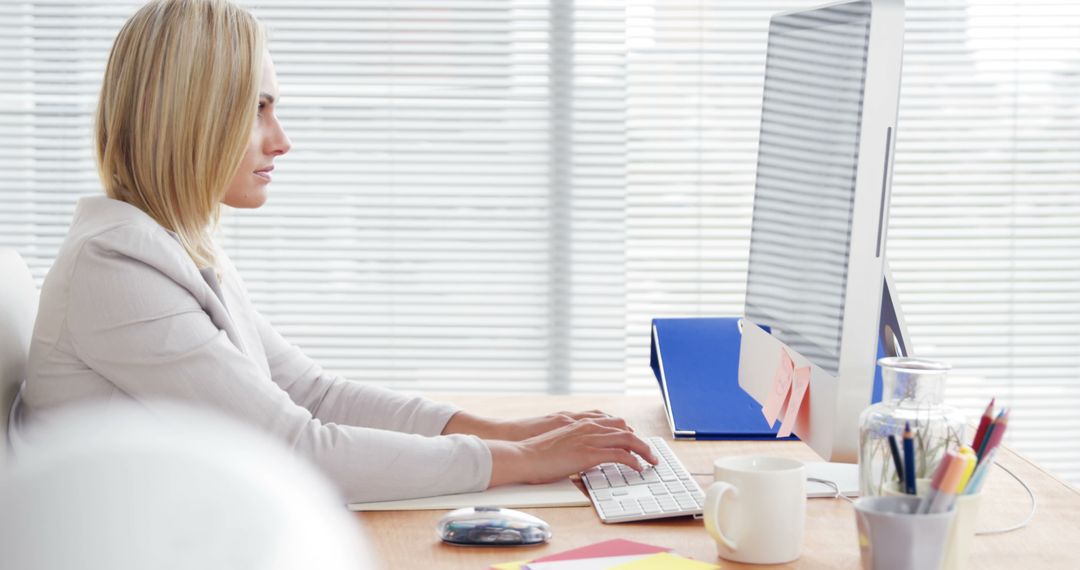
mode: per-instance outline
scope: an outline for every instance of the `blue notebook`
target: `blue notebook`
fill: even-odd
[[[738,318],[686,318],[682,319],[653,319],[651,365],[661,387],[669,422],[675,438],[690,439],[776,439],[779,423],[773,428],[766,424],[761,405],[739,387],[738,380],[738,367],[741,337],[738,328]],[[798,439],[793,436],[784,439]]]

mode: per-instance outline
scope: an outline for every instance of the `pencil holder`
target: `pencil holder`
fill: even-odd
[[[942,570],[961,570],[966,569],[971,547],[975,534],[975,526],[981,500],[981,493],[969,495],[957,495],[954,505],[955,516],[948,528],[945,545],[945,553],[942,565]],[[884,496],[895,497],[910,497],[897,485],[889,485],[884,491]],[[930,487],[930,479],[917,479],[917,497],[924,497]]]
[[[891,496],[887,497],[862,497],[855,502],[856,519],[862,566],[865,570],[929,570],[941,568],[945,552],[947,529],[955,514],[954,510],[941,513],[925,514],[914,514],[921,499],[910,496]]]
[[[882,496],[897,479],[897,473],[890,449],[889,435],[901,443],[905,426],[909,424],[914,432],[915,468],[917,478],[930,478],[946,450],[959,448],[962,443],[965,426],[964,416],[958,409],[943,404],[945,382],[950,365],[925,359],[891,357],[878,360],[882,370],[883,400],[865,409],[859,417],[859,476],[861,496]]]

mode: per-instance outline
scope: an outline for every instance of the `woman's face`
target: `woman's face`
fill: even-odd
[[[249,144],[238,169],[228,186],[222,202],[229,206],[237,208],[258,208],[266,202],[274,158],[289,151],[291,144],[275,114],[275,103],[278,97],[278,86],[275,69],[269,54],[265,54],[260,87],[258,118],[254,124]]]

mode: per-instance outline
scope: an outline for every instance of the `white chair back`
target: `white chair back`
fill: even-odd
[[[13,404],[26,375],[28,350],[37,310],[38,293],[29,269],[19,254],[11,248],[0,248],[0,467],[6,463],[8,451],[8,423]]]

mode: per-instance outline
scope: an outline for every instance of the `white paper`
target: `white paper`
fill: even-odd
[[[480,492],[449,495],[404,500],[360,503],[353,503],[346,505],[352,511],[434,510],[481,506],[488,506],[510,508],[590,506],[589,498],[567,477],[557,482],[537,485],[510,485],[497,487]]]
[[[849,497],[859,497],[858,465],[854,464],[831,463],[821,462],[805,462],[805,466],[807,478],[807,498],[834,498],[837,494],[837,489],[831,485],[809,480],[811,478],[815,478],[833,482],[839,487],[840,494]]]

